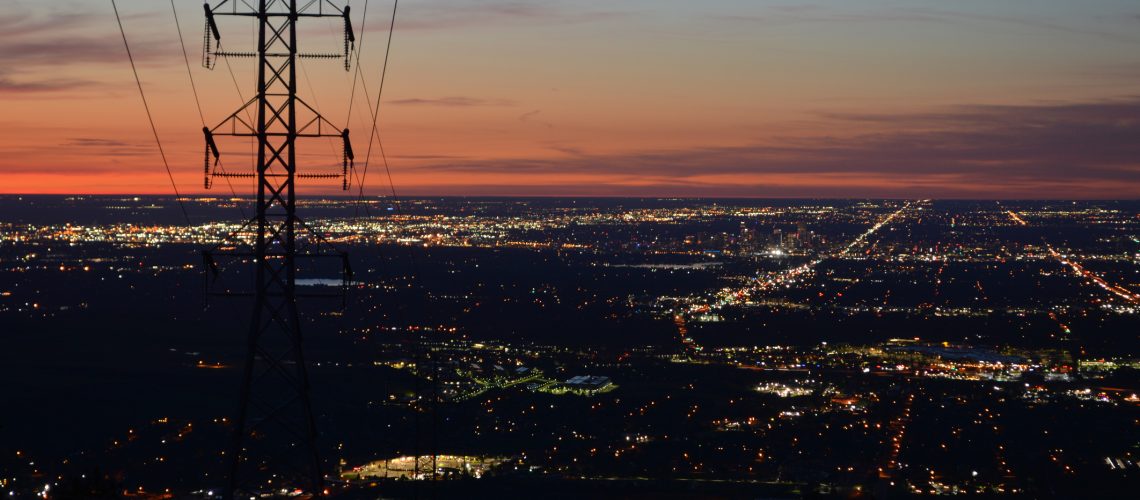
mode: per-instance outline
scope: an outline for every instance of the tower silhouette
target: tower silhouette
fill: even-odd
[[[312,407],[297,298],[298,257],[298,245],[321,244],[319,235],[308,233],[296,211],[296,180],[303,178],[327,179],[340,178],[346,190],[352,155],[347,129],[337,128],[297,95],[297,67],[299,58],[332,59],[344,58],[347,70],[354,41],[348,6],[338,7],[330,0],[307,0],[299,9],[297,0],[222,1],[216,5],[204,4],[206,19],[204,66],[213,67],[218,58],[252,58],[257,60],[257,94],[214,128],[204,128],[206,151],[206,187],[212,177],[247,177],[256,179],[256,216],[244,226],[248,250],[231,249],[205,255],[207,265],[216,271],[219,254],[251,263],[253,270],[253,311],[248,333],[238,412],[229,453],[230,479],[228,494],[235,497],[282,490],[321,494],[324,480],[317,444],[317,427]],[[298,51],[298,22],[304,18],[342,17],[345,25],[344,53],[302,53]],[[344,145],[341,172],[299,172],[297,160],[297,138],[341,137]],[[243,137],[257,142],[255,172],[228,172],[211,170],[211,155],[216,168],[219,153],[216,136]],[[221,49],[220,16],[256,18],[256,52],[234,52]],[[343,260],[346,280],[349,273],[344,254],[328,255]]]

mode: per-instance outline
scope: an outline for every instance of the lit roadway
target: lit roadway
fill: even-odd
[[[911,207],[913,202],[906,202],[901,208],[880,220],[858,236],[848,244],[834,254],[821,256],[799,266],[781,271],[762,278],[756,278],[754,287],[749,288],[737,289],[725,289],[720,292],[721,304],[729,303],[734,300],[739,300],[749,295],[753,289],[762,290],[775,288],[810,272],[821,263],[829,258],[848,256],[882,228],[888,225]]]
[[[1046,245],[1051,255],[1059,261],[1062,265],[1066,265],[1072,269],[1079,275],[1091,281],[1107,291],[1119,297],[1132,304],[1140,304],[1140,294],[1135,293],[1125,287],[1109,283],[1097,274],[1087,270],[1079,263],[1058,252],[1050,246],[1047,242]]]
[[[1132,304],[1140,304],[1140,295],[1122,286],[1112,284],[1108,282],[1100,276],[1084,268],[1080,263],[1073,259],[1056,251],[1048,242],[1044,242],[1047,248],[1052,257],[1059,261],[1062,265],[1070,268],[1077,274],[1091,281],[1108,292]],[[1013,210],[1007,212],[1013,221],[1022,226],[1026,226],[1029,224]]]

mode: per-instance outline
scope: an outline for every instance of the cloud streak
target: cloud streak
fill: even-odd
[[[41,94],[63,92],[87,88],[95,84],[91,81],[75,79],[61,79],[34,81],[16,81],[0,73],[0,96],[15,94],[16,95]]]
[[[131,145],[123,141],[109,139],[93,138],[73,138],[63,145],[65,146],[88,147],[122,147],[131,146]]]
[[[510,106],[514,104],[512,101],[499,99],[485,99],[469,97],[455,96],[450,97],[430,98],[407,98],[387,101],[389,104],[403,106],[426,106],[449,107],[503,106]]]
[[[636,179],[658,186],[676,185],[673,191],[721,193],[734,190],[733,185],[793,182],[817,193],[848,186],[850,192],[871,195],[908,193],[907,196],[1090,197],[1115,195],[1140,196],[1140,106],[1140,98],[1113,101],[1029,106],[962,106],[940,112],[895,115],[851,114],[825,116],[849,129],[887,130],[854,134],[848,137],[826,136],[777,140],[735,147],[711,147],[611,155],[578,154],[570,157],[444,163],[431,166],[432,170],[521,176],[587,175],[605,178],[618,186]],[[881,189],[861,185],[873,180],[881,185]]]
[[[421,5],[408,9],[397,22],[400,30],[436,30],[491,26],[519,26],[575,24],[593,22],[624,17],[630,14],[613,11],[585,11],[564,9],[554,3],[522,2],[493,2],[462,0]],[[367,27],[369,31],[387,31],[388,27],[387,21],[378,20],[369,22]]]
[[[81,64],[122,63],[126,58],[119,33],[111,27],[114,19],[108,13],[86,10],[68,12],[52,9],[37,14],[18,9],[0,15],[0,66],[10,71],[28,67],[57,67]],[[133,55],[137,61],[151,62],[172,57],[175,52],[176,39],[168,36],[154,37],[154,13],[143,13],[124,16]],[[144,30],[140,21],[148,21]]]
[[[813,4],[769,6],[767,14],[713,16],[715,20],[744,22],[768,26],[791,26],[799,24],[838,23],[955,23],[967,22],[1003,24],[1065,34],[1091,37],[1120,43],[1140,44],[1140,37],[1116,32],[1077,27],[1062,23],[1046,17],[1027,15],[1021,16],[988,14],[916,7],[870,8],[857,9]]]

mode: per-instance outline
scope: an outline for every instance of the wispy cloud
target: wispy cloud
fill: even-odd
[[[746,189],[749,183],[759,186],[767,182],[795,182],[807,192],[827,192],[847,186],[850,195],[965,196],[1032,197],[1083,196],[1140,196],[1140,105],[1140,98],[1104,102],[1026,106],[963,106],[932,113],[889,115],[858,114],[828,115],[828,119],[856,129],[883,130],[844,137],[827,136],[766,141],[750,145],[647,152],[613,155],[590,155],[579,152],[568,157],[442,163],[429,167],[435,171],[511,174],[516,176],[591,175],[625,186],[631,178],[660,186],[674,184],[668,191],[721,193]]]
[[[403,155],[388,155],[388,158],[410,160],[454,160],[467,159],[463,156],[453,155],[429,154],[405,154]]]
[[[21,37],[31,35],[41,35],[48,33],[85,27],[96,21],[106,21],[105,16],[99,16],[90,12],[55,12],[47,16],[35,16],[31,12],[18,10],[8,11],[0,14],[0,35],[7,37]]]
[[[129,146],[129,144],[123,141],[110,139],[94,138],[71,138],[64,146],[89,147],[122,147]]]
[[[549,129],[554,127],[554,125],[548,121],[538,118],[542,110],[534,110],[521,114],[518,118],[518,120],[525,123],[533,123],[541,125]]]
[[[768,6],[762,13],[754,14],[713,16],[716,20],[745,22],[770,26],[788,26],[800,24],[837,23],[898,23],[902,22],[917,23],[986,23],[1019,26],[1051,32],[1098,38],[1121,43],[1140,44],[1140,37],[1132,34],[1087,28],[1044,16],[1034,14],[1027,8],[1024,15],[1000,15],[958,10],[935,9],[919,7],[860,7],[837,2],[829,5],[811,4],[783,5]]]
[[[0,61],[9,67],[48,66],[56,67],[79,64],[104,63],[125,63],[126,57],[122,41],[116,36],[97,37],[73,37],[51,40],[28,40],[24,39],[12,40],[0,35]],[[131,45],[132,54],[136,61],[151,61],[169,58],[176,54],[175,41],[146,40],[146,43],[138,43]]]
[[[514,104],[512,101],[499,99],[485,99],[469,97],[454,96],[450,97],[430,98],[409,98],[386,101],[390,104],[397,105],[416,105],[425,106],[458,107],[493,106],[509,106]]]
[[[569,9],[553,2],[495,2],[463,0],[453,0],[446,2],[439,2],[419,4],[405,10],[398,21],[398,29],[423,30],[454,29],[463,27],[502,26],[516,25],[523,26],[584,23],[624,17],[630,15],[625,12]],[[388,27],[387,20],[375,20],[368,23],[368,30],[386,31]]]
[[[911,22],[940,23],[948,21],[948,17],[925,11],[910,9],[893,9],[889,10],[871,9],[852,9],[811,4],[768,6],[765,12],[756,14],[730,14],[712,16],[716,20],[745,22],[770,26],[787,26],[799,24],[869,22]]]
[[[122,63],[126,58],[120,36],[109,13],[82,9],[74,12],[61,12],[54,9],[42,10],[37,14],[16,8],[14,11],[0,14],[0,66],[10,71],[31,67],[62,67],[80,64],[103,63]],[[177,40],[164,31],[163,36],[155,37],[153,20],[144,26],[140,22],[153,18],[152,12],[124,16],[135,60],[146,62],[169,58],[175,53]]]
[[[25,95],[30,94],[42,94],[69,91],[85,88],[90,88],[94,83],[89,81],[74,79],[30,80],[17,80],[0,73],[0,96],[7,94]]]

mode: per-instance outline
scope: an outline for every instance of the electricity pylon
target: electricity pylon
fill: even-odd
[[[204,128],[206,147],[206,184],[209,188],[211,177],[256,177],[256,215],[241,232],[250,239],[248,252],[236,251],[235,246],[220,254],[206,252],[206,265],[216,273],[219,254],[251,263],[254,269],[252,318],[248,334],[240,404],[229,453],[230,477],[228,495],[242,497],[285,490],[320,496],[324,489],[308,375],[302,345],[302,334],[297,302],[298,244],[321,243],[319,235],[297,236],[304,228],[296,213],[296,180],[302,178],[340,178],[346,190],[352,155],[347,129],[337,128],[296,95],[298,58],[345,59],[346,70],[354,41],[348,6],[338,7],[330,0],[306,0],[299,9],[297,0],[223,0],[216,5],[204,4],[206,19],[204,65],[211,68],[218,58],[253,58],[258,61],[256,95],[214,128]],[[302,18],[343,17],[345,25],[344,53],[302,53],[298,51],[298,23]],[[341,172],[299,172],[296,151],[297,138],[341,137],[344,146]],[[219,158],[216,136],[236,136],[257,141],[256,172],[225,172],[210,169],[210,157]],[[222,51],[218,17],[235,16],[254,18],[257,22],[257,52]],[[333,255],[345,261],[345,280],[349,274],[345,256]]]

